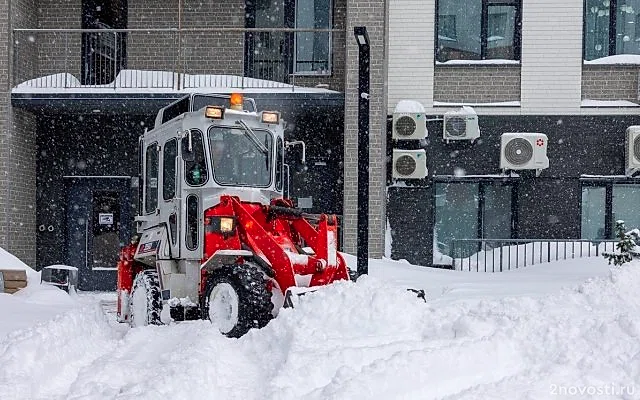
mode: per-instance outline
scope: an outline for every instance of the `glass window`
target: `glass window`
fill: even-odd
[[[483,230],[483,237],[494,239],[507,239],[511,238],[511,223],[512,189],[511,185],[492,184],[483,186],[484,192]]]
[[[586,61],[603,57],[620,54],[640,54],[640,31],[638,13],[640,9],[640,0],[585,0],[585,17],[584,52]]]
[[[620,220],[624,220],[626,227],[630,230],[636,228],[640,228],[640,212],[638,212],[638,205],[640,205],[640,185],[621,184],[619,185],[614,185],[613,188],[612,229],[615,229],[615,221]]]
[[[155,212],[158,202],[158,147],[157,142],[148,146],[146,150],[145,161],[145,209],[146,213],[150,213]]]
[[[177,146],[177,139],[172,139],[166,143],[163,152],[163,196],[164,200],[170,200],[175,197],[176,189],[176,168]]]
[[[188,184],[192,186],[202,186],[208,179],[208,172],[203,141],[202,132],[195,129],[191,131],[192,143],[192,147],[194,155],[194,161],[185,162],[185,179]]]
[[[282,139],[279,136],[277,140],[276,151],[276,161],[275,159],[276,166],[275,177],[276,181],[275,182],[275,186],[276,190],[280,191],[283,189],[284,167],[284,159],[283,161],[284,153],[284,148]]]
[[[295,59],[294,72],[301,73],[329,74],[330,44],[331,38],[329,32],[297,32],[295,35]],[[305,28],[314,29],[329,29],[331,26],[331,0],[296,0],[296,4],[295,8],[296,14],[296,28],[301,29]]]
[[[453,60],[507,59],[512,60],[518,60],[520,56],[519,41],[520,26],[519,17],[520,1],[512,0],[497,1],[489,0],[438,0],[438,16],[436,60],[442,62]]]
[[[477,238],[478,232],[479,183],[438,183],[436,186],[436,213],[435,240],[441,253],[446,254],[450,253],[451,239],[464,239]]]
[[[271,156],[273,149],[273,140],[272,135],[269,131],[258,129],[248,132],[241,128],[233,128],[214,126],[209,129],[209,141],[214,178],[219,185],[266,187],[271,184],[271,173],[272,169]]]
[[[187,225],[186,238],[186,247],[190,250],[195,250],[198,246],[198,241],[199,211],[198,198],[194,195],[189,195],[186,200],[187,216],[186,221]]]
[[[602,239],[606,238],[605,226],[606,200],[606,188],[602,186],[587,186],[582,188],[582,206],[581,229],[581,238],[586,239]]]

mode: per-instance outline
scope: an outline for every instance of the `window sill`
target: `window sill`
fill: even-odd
[[[433,101],[433,108],[440,107],[459,107],[463,106],[478,107],[496,107],[500,108],[509,107],[517,108],[521,107],[520,101],[513,101],[497,102],[483,103],[461,102],[447,102]]]
[[[636,108],[640,107],[640,105],[626,100],[599,100],[583,99],[581,103],[581,108]]]
[[[512,66],[520,66],[521,63],[520,60],[494,59],[488,60],[450,60],[445,62],[435,61],[435,66],[446,66],[444,67],[453,66],[458,66],[481,65],[496,65],[501,66],[505,65]]]
[[[584,60],[583,63],[585,65],[640,65],[640,55],[625,54],[604,57],[592,60]]]
[[[332,74],[329,70],[329,72],[296,72],[292,74],[291,75],[295,77],[328,77],[332,76]]]

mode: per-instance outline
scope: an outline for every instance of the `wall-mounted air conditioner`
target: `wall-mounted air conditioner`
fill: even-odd
[[[547,155],[547,149],[548,139],[546,135],[541,133],[503,133],[501,139],[501,145],[500,168],[504,170],[536,170],[538,176],[543,169],[549,168],[549,161]]]
[[[426,116],[424,108],[419,102],[408,100],[401,100],[396,106],[393,114],[392,125],[392,138],[396,140],[418,140],[425,139],[428,135],[426,124]]]
[[[394,179],[422,179],[426,177],[428,172],[426,162],[426,152],[424,149],[416,150],[403,150],[393,149],[393,156],[392,175]]]
[[[480,137],[480,132],[478,120],[478,117],[473,108],[465,106],[459,110],[446,112],[444,115],[443,132],[443,138],[448,142],[451,140],[469,140],[473,141]]]
[[[625,158],[625,169],[626,175],[631,176],[640,171],[640,126],[631,126],[626,129]]]

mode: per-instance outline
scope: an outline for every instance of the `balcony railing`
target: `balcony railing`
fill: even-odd
[[[12,87],[16,91],[74,89],[102,89],[179,90],[210,87],[223,88],[272,88],[295,90],[296,83],[313,86],[331,75],[332,46],[331,41],[334,33],[343,31],[334,29],[242,28],[180,29],[161,28],[157,29],[13,29]]]
[[[617,240],[555,239],[453,239],[451,243],[452,268],[457,270],[483,272],[501,272],[543,263],[565,260],[592,257],[602,257],[604,252],[614,252]]]

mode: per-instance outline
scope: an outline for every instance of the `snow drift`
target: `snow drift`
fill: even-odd
[[[588,398],[598,387],[620,391],[605,398],[638,398],[633,384],[640,381],[640,263],[608,270],[603,259],[597,267],[585,268],[597,277],[561,290],[548,285],[545,296],[502,296],[489,292],[496,288],[484,284],[494,278],[502,288],[538,275],[538,267],[552,278],[554,265],[558,276],[578,276],[579,264],[566,268],[558,263],[494,275],[418,269],[409,265],[401,274],[423,274],[423,280],[447,280],[479,296],[460,295],[451,297],[450,292],[428,287],[428,304],[386,279],[375,278],[376,269],[385,267],[388,274],[401,269],[398,263],[382,262],[358,283],[342,282],[302,298],[296,310],[285,310],[263,330],[250,332],[241,339],[228,339],[219,334],[207,321],[123,330],[107,322],[99,307],[81,304],[35,327],[13,332],[0,341],[0,391],[5,399],[134,399],[197,398],[250,399],[429,399],[450,396],[457,399],[512,398],[549,399],[564,387],[586,390],[579,398]]]

